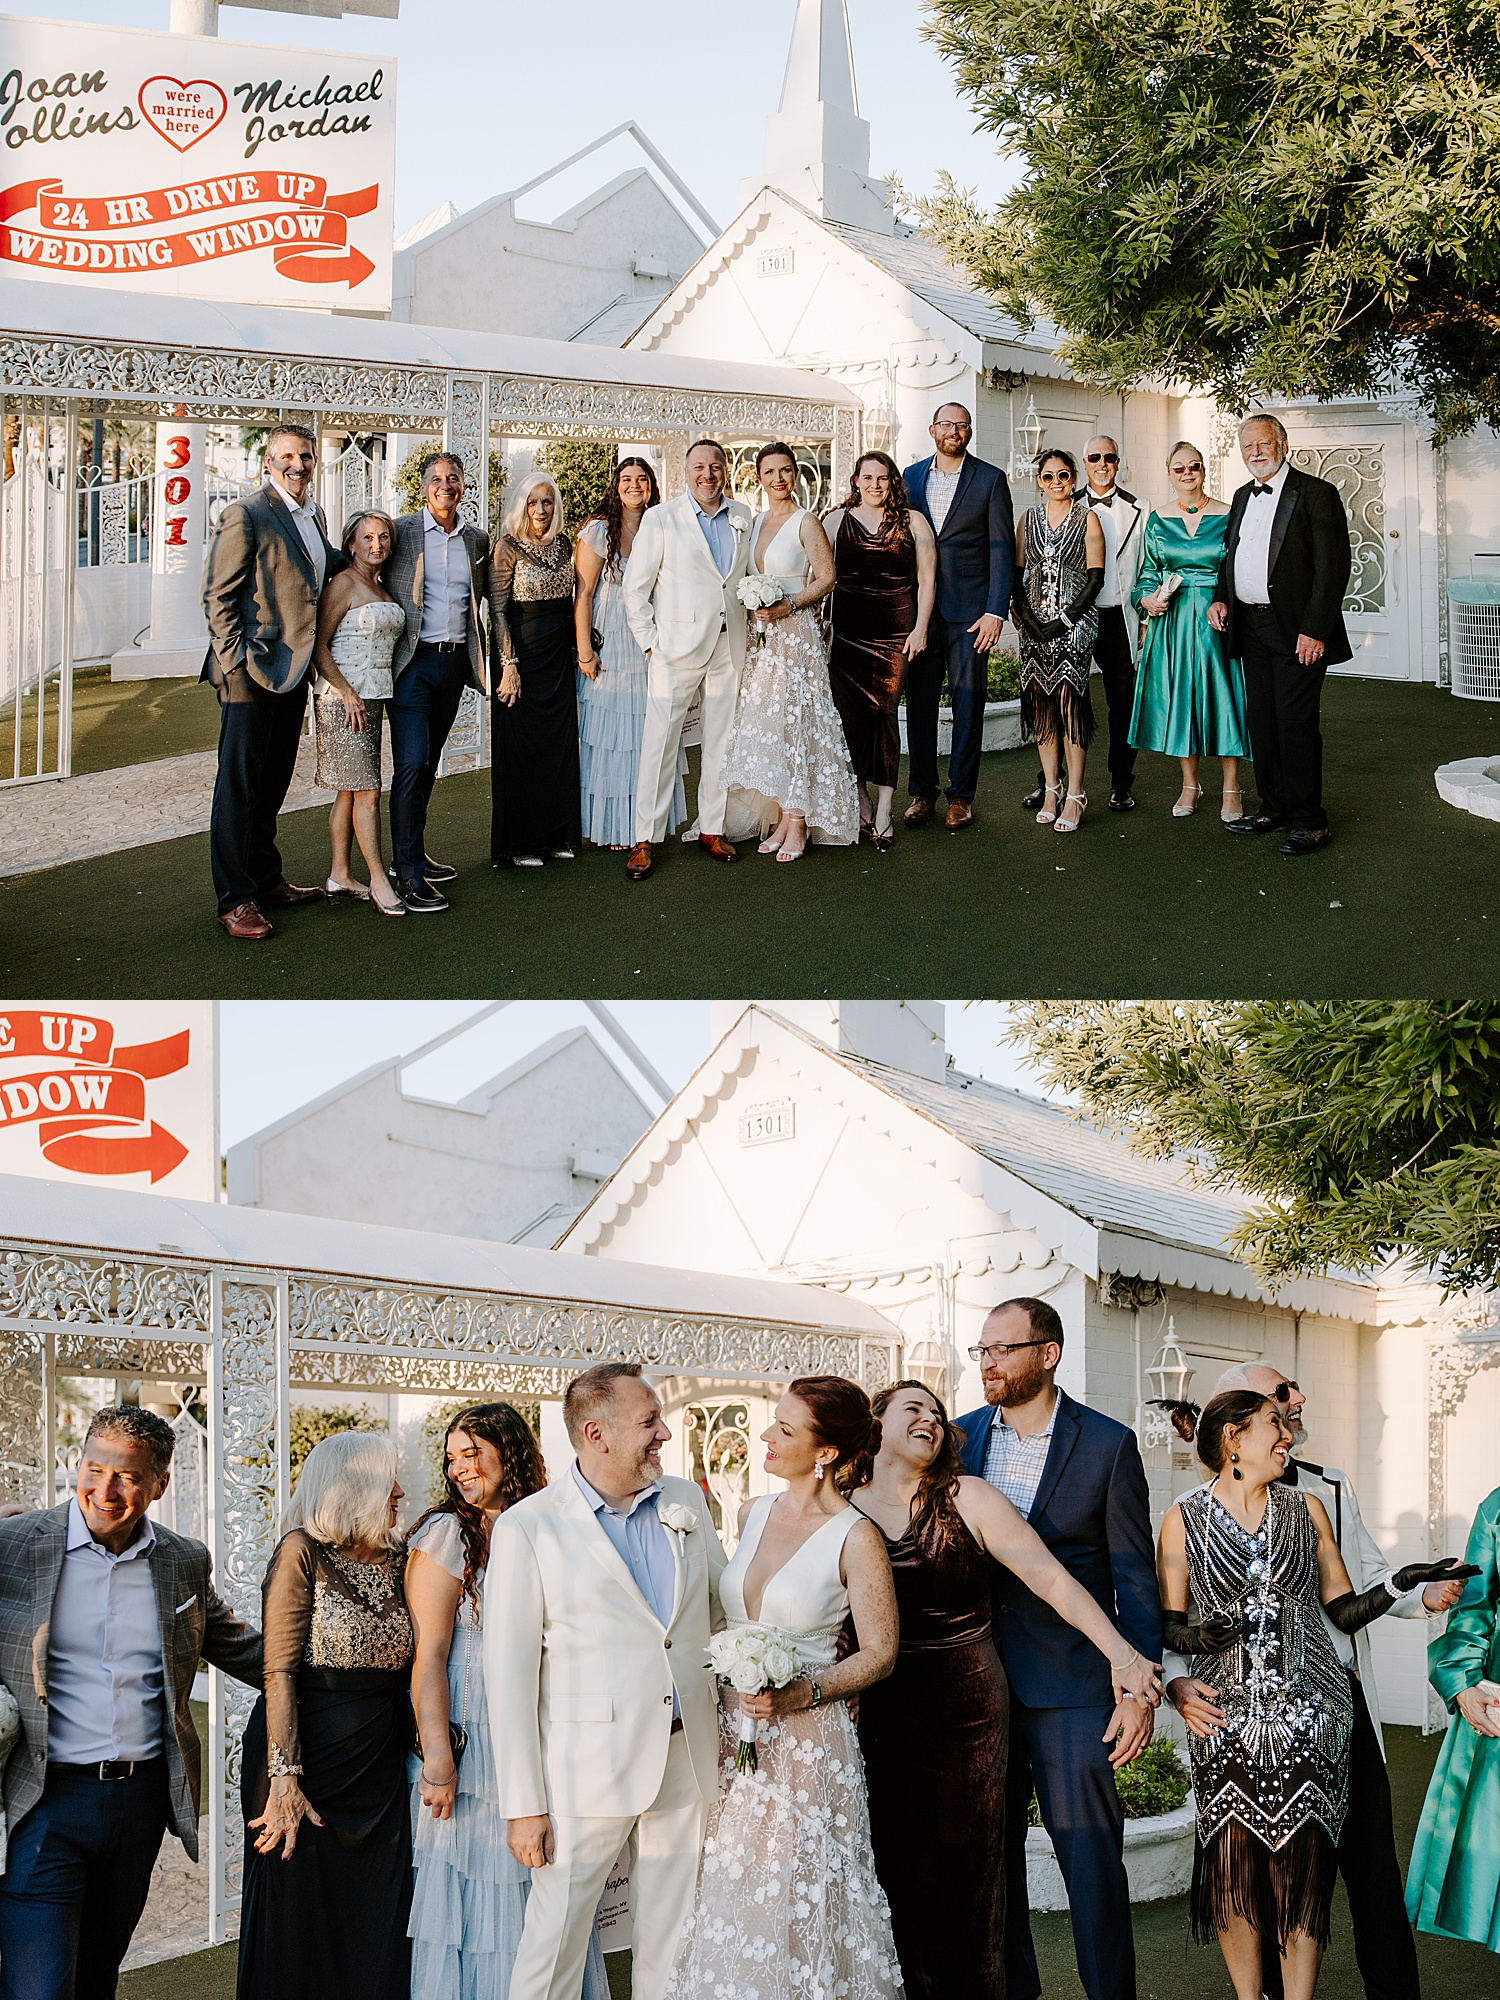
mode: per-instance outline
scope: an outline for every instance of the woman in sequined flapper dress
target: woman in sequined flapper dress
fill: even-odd
[[[1351,1635],[1397,1601],[1382,1585],[1355,1596],[1321,1501],[1280,1484],[1292,1435],[1273,1401],[1247,1389],[1218,1394],[1201,1413],[1179,1404],[1173,1418],[1196,1418],[1197,1455],[1217,1477],[1179,1500],[1164,1518],[1158,1552],[1167,1647],[1191,1658],[1193,1675],[1212,1694],[1222,1720],[1205,1731],[1188,1718],[1198,1828],[1189,1914],[1199,1942],[1217,1937],[1240,2000],[1260,2000],[1262,1943],[1280,1950],[1285,2000],[1310,2000],[1328,1933],[1336,1848],[1346,1813],[1353,1709],[1348,1677],[1334,1653],[1323,1614]]]
[[[1044,773],[1044,798],[1036,820],[1060,833],[1076,831],[1088,801],[1083,789],[1085,755],[1096,728],[1088,683],[1099,619],[1094,604],[1104,581],[1104,534],[1088,506],[1074,497],[1078,468],[1069,453],[1053,450],[1042,453],[1036,472],[1043,499],[1025,512],[1017,526],[1016,572],[1011,606],[1021,635],[1021,721],[1023,734],[1036,740]]]
[[[324,2000],[346,1993],[364,2000],[409,2000],[411,1954],[407,1928],[413,1883],[406,1759],[413,1630],[403,1593],[405,1550],[393,1526],[400,1498],[394,1447],[382,1435],[351,1432],[325,1439],[307,1457],[263,1585],[265,1691],[252,1712],[242,1745],[242,1800],[246,1832],[237,2000]]]

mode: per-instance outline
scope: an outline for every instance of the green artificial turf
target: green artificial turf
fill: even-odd
[[[814,849],[793,866],[761,858],[747,845],[732,869],[669,840],[649,881],[628,883],[621,856],[587,848],[577,861],[524,871],[489,867],[489,774],[447,779],[434,794],[428,850],[460,868],[448,915],[388,922],[364,905],[316,906],[275,913],[277,936],[260,944],[234,944],[216,928],[205,835],[0,882],[0,989],[12,995],[294,997],[726,997],[769,992],[789,996],[1412,996],[1493,990],[1500,970],[1500,828],[1443,804],[1432,781],[1439,763],[1500,750],[1500,708],[1459,701],[1437,688],[1331,679],[1324,702],[1327,796],[1335,840],[1322,854],[1293,861],[1278,856],[1276,836],[1232,839],[1218,826],[1218,767],[1207,764],[1205,809],[1183,822],[1169,816],[1180,782],[1175,760],[1142,756],[1133,815],[1110,815],[1102,740],[1090,755],[1091,812],[1078,835],[1055,836],[1017,808],[1037,766],[1029,749],[985,757],[972,829],[899,831],[892,851]],[[316,809],[283,818],[283,855],[292,881],[321,883],[329,863],[325,815]]]
[[[193,679],[174,678],[112,683],[108,665],[74,670],[73,771],[77,774],[126,766],[216,747],[218,732],[218,704],[212,692]],[[0,776],[9,776],[14,767],[14,701],[0,704]],[[35,770],[36,706],[34,694],[22,701],[22,772]],[[44,716],[45,768],[56,767],[57,687],[53,680],[46,687]]]
[[[1233,1990],[1218,1950],[1192,1945],[1188,1936],[1186,1896],[1137,1906],[1133,1910],[1139,2000],[1232,2000]],[[236,1948],[230,1945],[123,1976],[119,2000],[233,2000]],[[1496,2000],[1500,1993],[1500,1958],[1479,1946],[1417,1934],[1423,2000]],[[1398,1852],[1407,1860],[1440,1737],[1424,1738],[1418,1729],[1386,1727]],[[1079,2000],[1083,1990],[1077,1976],[1067,1913],[1032,1918],[1045,2000]],[[1335,1893],[1332,1940],[1317,1987],[1317,2000],[1359,2000],[1363,1990],[1354,1960],[1343,1885]],[[629,1957],[614,1953],[608,1959],[612,2000],[629,2000]]]

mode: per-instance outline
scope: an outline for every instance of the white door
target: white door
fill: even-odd
[[[1403,423],[1377,414],[1352,412],[1332,418],[1324,412],[1286,411],[1293,464],[1336,485],[1343,499],[1350,528],[1352,568],[1343,611],[1354,658],[1332,672],[1392,679],[1423,679],[1416,561],[1417,497],[1414,437]]]

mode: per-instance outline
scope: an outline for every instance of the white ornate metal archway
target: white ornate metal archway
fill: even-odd
[[[656,1310],[629,1303],[627,1266],[618,1303],[565,1295],[579,1259],[555,1255],[557,1296],[423,1284],[165,1254],[148,1257],[39,1241],[0,1239],[0,1498],[35,1506],[53,1503],[55,1383],[62,1377],[94,1376],[203,1384],[208,1413],[208,1532],[217,1587],[239,1613],[259,1622],[261,1580],[290,1491],[287,1453],[291,1388],[296,1385],[540,1400],[559,1398],[576,1371],[605,1359],[639,1359],[660,1376],[682,1374],[750,1384],[778,1383],[802,1373],[841,1373],[874,1390],[900,1377],[900,1335],[870,1314],[846,1327],[796,1319],[801,1288],[785,1288],[789,1316]],[[223,1941],[238,1903],[242,1834],[238,1802],[240,1739],[251,1703],[251,1691],[215,1671],[210,1673],[210,1940]],[[704,1277],[703,1298],[724,1294],[726,1280]],[[589,1264],[589,1278],[607,1277],[611,1267]]]

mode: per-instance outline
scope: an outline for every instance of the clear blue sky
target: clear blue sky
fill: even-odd
[[[224,6],[219,29],[226,39],[393,55],[398,73],[397,231],[451,197],[461,209],[522,183],[627,118],[635,118],[721,225],[737,211],[738,180],[760,168],[765,117],[777,103],[795,9],[794,0],[754,0],[738,5],[709,4],[709,0],[654,0],[630,7],[599,0],[540,5],[505,0],[403,0],[399,21],[353,16],[337,21]],[[972,109],[955,95],[947,68],[920,35],[921,11],[915,0],[848,0],[861,110],[873,127],[872,166],[877,175],[893,170],[914,190],[928,189],[941,168],[995,196],[1008,179],[988,136],[975,136]],[[166,28],[169,0],[65,0],[56,5],[20,3],[15,13],[141,28]],[[610,152],[588,186],[626,165],[627,154]],[[569,183],[551,214],[586,190]]]
[[[221,1142],[231,1145],[376,1062],[416,1049],[479,1010],[479,1002],[225,1002],[221,1009]],[[406,1075],[407,1088],[452,1102],[560,1029],[585,1018],[578,1002],[518,1002]],[[708,1002],[610,1002],[622,1027],[671,1087],[678,1089],[709,1050]],[[1005,1011],[998,1003],[947,1003],[948,1047],[959,1069],[1040,1095],[1040,1084],[999,1041]]]

